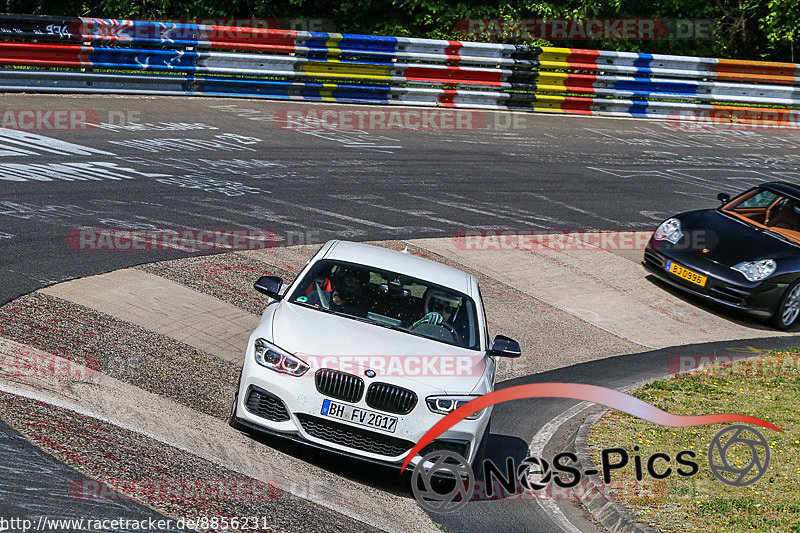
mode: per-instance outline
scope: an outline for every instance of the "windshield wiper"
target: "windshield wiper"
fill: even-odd
[[[406,332],[408,331],[399,326],[395,326],[379,322],[374,321],[367,318],[357,316],[343,313],[337,313],[338,315],[347,317],[365,323],[380,326],[397,331]]]
[[[408,333],[410,332],[406,329],[401,327],[402,326],[397,326],[379,322],[367,321],[368,323],[378,325],[378,326],[393,330]]]
[[[316,310],[335,315],[344,316],[349,316],[347,315],[342,315],[328,308],[307,303],[303,302],[293,301],[289,302],[301,306],[308,308]]]
[[[331,309],[303,302],[292,301],[289,303],[293,303],[301,306],[320,311],[337,316],[349,318],[360,321],[365,323],[379,325],[383,325],[358,316],[340,312],[335,311]]]
[[[761,228],[762,233],[768,233],[768,234],[785,242],[796,246],[798,244],[797,243],[788,238],[781,234],[773,230]]]

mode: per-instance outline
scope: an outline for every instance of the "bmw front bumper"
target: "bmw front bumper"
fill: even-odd
[[[421,388],[414,390],[418,398],[417,404],[410,413],[403,415],[390,412],[382,413],[398,418],[397,429],[393,434],[381,432],[345,421],[324,416],[320,411],[324,400],[331,399],[316,389],[313,370],[299,377],[276,373],[255,363],[251,346],[247,352],[236,404],[235,419],[250,430],[284,438],[384,466],[400,467],[411,449],[429,429],[442,419],[442,415],[429,411],[425,400],[426,396],[443,393],[437,389],[425,390]],[[423,455],[434,449],[449,449],[462,455],[469,463],[473,460],[491,415],[491,409],[487,409],[477,420],[462,420],[443,433],[420,454]],[[254,390],[268,400],[262,409],[255,409],[253,403],[247,404]],[[361,399],[351,405],[365,410],[376,411]],[[410,461],[413,466],[419,460],[418,456]],[[383,382],[392,381],[387,379],[374,378]],[[374,381],[368,379],[366,385]]]

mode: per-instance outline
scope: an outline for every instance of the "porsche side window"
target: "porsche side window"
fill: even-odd
[[[766,208],[773,204],[779,197],[778,195],[772,192],[764,190],[754,195],[735,206],[735,210],[743,209]]]

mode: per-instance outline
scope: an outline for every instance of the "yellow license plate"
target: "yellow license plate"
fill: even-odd
[[[704,287],[707,281],[707,277],[681,266],[669,260],[666,265],[666,270],[675,275],[690,282]]]

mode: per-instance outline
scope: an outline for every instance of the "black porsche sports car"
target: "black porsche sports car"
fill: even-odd
[[[728,307],[739,309],[771,322],[776,328],[787,329],[797,322],[800,314],[800,186],[782,182],[770,182],[753,188],[732,199],[725,193],[719,194],[720,208],[685,212],[662,222],[652,236],[645,250],[643,264],[648,271],[664,281],[684,291]]]

